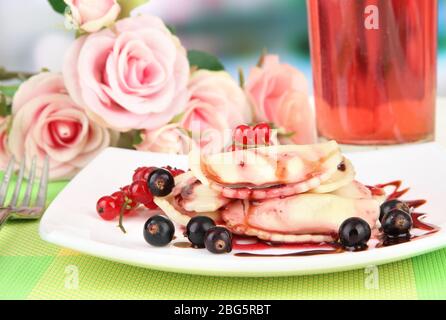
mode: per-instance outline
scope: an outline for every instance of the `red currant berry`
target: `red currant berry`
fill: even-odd
[[[245,144],[244,146],[234,143],[233,144],[227,147],[226,150],[228,152],[232,152],[241,150],[246,149],[247,149],[247,147]]]
[[[255,137],[255,144],[258,145],[264,144],[268,145],[270,143],[270,139],[271,129],[268,123],[259,123],[253,129]]]
[[[136,202],[144,204],[144,205],[149,204],[153,201],[153,197],[149,190],[147,183],[147,181],[143,180],[137,180],[139,181],[135,181],[130,185],[129,189],[131,194],[131,199],[135,200]]]
[[[233,140],[235,143],[239,143],[243,145],[247,145],[251,143],[253,134],[251,127],[250,127],[246,125],[240,125],[235,128],[233,136]]]
[[[186,172],[184,170],[175,168],[173,173],[172,173],[175,178],[177,176],[183,174]]]
[[[144,204],[145,207],[150,210],[154,210],[158,209],[158,207],[152,200],[152,202]]]
[[[173,168],[170,166],[166,166],[162,168],[165,169],[169,171],[172,175],[174,177],[178,176],[179,175],[184,173],[184,170],[183,170],[177,168]]]
[[[126,199],[132,200],[126,205],[132,209],[138,206],[139,204],[137,201],[132,198],[132,195],[130,189],[130,185],[128,185],[121,188],[121,192],[128,198]]]
[[[136,207],[137,204],[131,198],[127,197],[125,193],[122,191],[117,191],[110,196],[116,199],[118,206],[121,208],[125,205],[124,213],[125,215],[131,212],[132,209]]]
[[[112,194],[111,197],[114,198],[119,206],[123,205],[126,199],[126,195],[121,191],[117,191]]]
[[[136,169],[132,178],[132,181],[144,180],[147,181],[148,177],[153,170],[158,169],[155,167],[140,167]]]
[[[107,220],[112,220],[117,217],[120,213],[121,206],[120,206],[118,201],[117,199],[110,196],[105,196],[101,198],[98,201],[96,206],[97,212],[102,219]]]

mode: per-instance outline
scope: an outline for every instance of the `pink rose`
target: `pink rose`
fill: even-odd
[[[55,73],[42,73],[29,79],[20,86],[13,100],[12,110],[13,114],[13,121],[9,137],[9,148],[17,160],[25,156],[29,167],[31,160],[35,155],[42,160],[48,154],[50,161],[50,179],[70,178],[81,168],[85,165],[103,149],[115,143],[119,136],[91,121],[85,113],[84,109],[75,104],[67,94],[65,89],[62,75]]]
[[[11,119],[11,118],[12,117],[9,116],[5,117],[0,117],[0,168],[5,169],[9,160],[11,156],[11,153],[8,146],[8,131]]]
[[[250,105],[245,93],[227,72],[219,71],[198,70],[192,74],[188,87],[191,96],[187,105],[186,110],[180,122],[183,127],[192,132],[195,140],[200,139],[201,142],[208,141],[219,145],[224,145],[223,141],[216,141],[224,139],[225,131],[229,131],[241,124],[248,124],[252,122],[252,113]],[[196,137],[200,135],[201,139]]]
[[[283,132],[287,134],[292,142],[300,144],[310,144],[316,142],[316,128],[314,112],[309,104],[307,82],[304,75],[299,71],[291,66],[286,64],[280,64],[278,56],[272,55],[266,55],[263,60],[263,65],[252,69],[245,86],[248,95],[254,105],[257,121],[271,122]]]
[[[65,60],[63,73],[68,91],[76,103],[85,107],[88,113],[97,121],[109,127],[122,131],[127,131],[131,129],[147,129],[152,130],[166,124],[176,115],[184,110],[188,98],[187,85],[189,74],[189,66],[186,51],[159,18],[145,15],[119,20],[112,29],[106,29],[77,39],[70,49]]]
[[[190,151],[192,140],[184,129],[180,127],[178,123],[173,124],[169,124],[158,129],[152,130],[144,130],[142,133],[142,143],[136,145],[137,150],[143,151],[147,151],[165,153],[182,154],[186,154]]]
[[[98,31],[104,27],[107,27],[113,24],[117,18],[121,10],[120,6],[116,0],[64,0],[70,10],[71,14],[69,17],[74,24],[80,29],[90,33]]]

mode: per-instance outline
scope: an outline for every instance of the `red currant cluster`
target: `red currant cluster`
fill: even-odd
[[[105,196],[99,199],[96,206],[97,212],[102,219],[107,220],[113,220],[119,216],[126,215],[133,211],[132,210],[141,205],[145,206],[148,209],[153,210],[158,208],[153,200],[153,196],[149,189],[147,181],[151,172],[159,168],[156,167],[141,167],[136,169],[133,175],[131,184],[123,187],[118,191],[109,196]],[[185,172],[183,170],[167,166],[163,168],[169,171],[172,175],[174,177]]]
[[[240,125],[235,128],[233,135],[233,142],[231,147],[231,151],[246,149],[253,147],[262,146],[266,146],[270,145],[271,141],[271,128],[269,124],[265,123],[260,123],[253,127],[246,125]]]

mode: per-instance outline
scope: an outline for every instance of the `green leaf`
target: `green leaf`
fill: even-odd
[[[224,67],[222,63],[214,56],[210,54],[201,51],[195,50],[189,50],[188,52],[188,56],[189,62],[191,67],[195,67],[198,69],[204,69],[214,71],[219,71],[224,70]]]
[[[239,67],[238,69],[239,83],[240,88],[242,88],[242,90],[245,86],[245,78],[243,68]]]
[[[134,149],[134,146],[142,142],[141,131],[142,130],[130,130],[132,131],[124,132],[120,133],[118,143],[117,141],[116,147],[127,149]]]
[[[8,97],[12,98],[18,89],[19,85],[15,85],[13,86],[0,86],[0,95],[1,93]]]
[[[3,117],[4,117],[11,114],[11,108],[10,101],[7,100],[9,100],[4,94],[0,93],[0,116]]]
[[[141,130],[136,130],[133,135],[133,139],[132,144],[134,146],[141,144],[143,141],[143,139],[141,133],[142,133]]]
[[[0,116],[4,117],[11,114],[12,110],[12,99],[17,90],[19,86],[20,85],[13,85],[9,86],[0,86]]]
[[[55,11],[61,14],[64,14],[66,9],[67,5],[64,1],[65,0],[48,0],[50,4],[54,11]]]
[[[278,136],[282,138],[290,138],[292,137],[297,133],[292,131],[290,132],[278,132]]]
[[[172,25],[166,24],[167,29],[174,35],[175,35],[177,34],[176,27]]]
[[[184,114],[184,112],[183,112],[179,114],[178,114],[172,118],[172,120],[168,123],[176,123],[180,122],[180,121],[182,118]]]
[[[122,18],[129,17],[132,10],[136,8],[149,2],[149,0],[118,0],[118,2],[121,7],[121,11],[119,17],[120,18]]]

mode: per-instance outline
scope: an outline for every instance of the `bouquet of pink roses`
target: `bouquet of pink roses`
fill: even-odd
[[[146,1],[88,0],[49,0],[55,10],[66,15],[68,25],[75,28],[77,37],[66,54],[62,73],[46,71],[28,78],[19,86],[17,92],[1,93],[0,161],[4,162],[12,154],[16,159],[49,156],[52,180],[70,178],[104,148],[117,145],[147,151],[183,154],[188,152],[192,144],[222,149],[224,145],[223,133],[242,124],[265,122],[277,129],[279,142],[312,143],[316,140],[314,116],[309,104],[306,80],[302,73],[289,65],[281,63],[276,55],[262,54],[257,65],[253,66],[245,80],[242,71],[239,81],[233,79],[214,56],[195,50],[186,50],[171,28],[158,17],[147,15],[129,16],[130,10]]]

